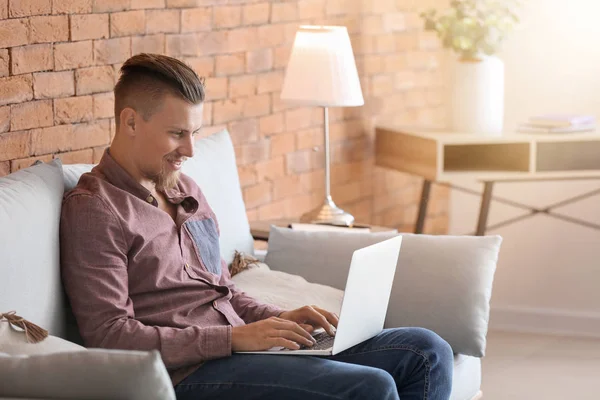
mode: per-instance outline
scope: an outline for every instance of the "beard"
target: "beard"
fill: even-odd
[[[171,171],[166,171],[164,167],[163,167],[160,174],[154,180],[157,190],[163,192],[168,189],[172,189],[175,188],[179,179],[180,172],[176,171],[170,172]]]
[[[161,170],[158,174],[154,174],[148,177],[155,183],[156,189],[163,192],[169,189],[174,189],[179,181],[180,171],[172,171],[167,168],[166,163],[170,160],[166,159],[162,162]]]

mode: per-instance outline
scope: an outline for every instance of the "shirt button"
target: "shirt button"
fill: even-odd
[[[147,202],[149,203],[153,203],[154,199],[155,198],[151,195],[149,195],[146,199]]]
[[[184,267],[186,270],[189,269],[189,265],[186,263],[184,266]]]
[[[213,307],[216,308],[217,308],[217,301],[215,301],[217,300],[213,301]]]

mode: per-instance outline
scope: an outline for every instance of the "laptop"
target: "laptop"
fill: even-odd
[[[317,342],[311,347],[300,345],[300,349],[292,350],[281,347],[276,347],[262,351],[243,351],[238,353],[249,354],[307,355],[313,356],[334,355],[375,336],[383,330],[397,263],[402,241],[401,235],[357,250],[353,253],[335,336],[331,337],[321,328],[315,331],[313,335]]]

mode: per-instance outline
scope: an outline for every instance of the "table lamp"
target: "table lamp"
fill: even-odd
[[[349,36],[345,26],[301,26],[297,32],[286,71],[281,96],[283,101],[303,106],[323,106],[324,114],[325,198],[322,206],[301,216],[301,222],[328,224],[344,226],[353,226],[354,217],[335,205],[330,192],[330,155],[328,107],[346,107],[363,105],[364,101]]]

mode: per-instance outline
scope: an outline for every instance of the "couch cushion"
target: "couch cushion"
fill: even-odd
[[[158,351],[154,350],[149,352],[97,349],[84,351],[64,352],[51,354],[24,356],[0,356],[0,375],[3,381],[10,384],[0,385],[0,397],[22,397],[84,400],[91,399],[169,400],[175,398],[174,388]]]
[[[236,275],[232,279],[237,286],[249,295],[265,303],[272,304],[287,310],[295,309],[307,305],[315,304],[327,310],[339,314],[343,295],[343,291],[324,285],[307,282],[303,277],[282,272],[271,270],[265,263],[258,263],[258,267],[252,266]]]
[[[498,236],[477,237],[473,236],[441,236],[402,234],[403,240],[385,324],[386,327],[416,326],[431,329],[445,339],[456,353],[481,357],[485,352],[492,284],[502,239]],[[287,272],[299,273],[309,281],[328,284],[343,289],[353,252],[357,249],[387,238],[389,234],[329,232],[307,232],[272,226],[269,239],[269,248],[265,261],[272,269]]]
[[[63,336],[65,332],[64,295],[60,279],[59,256],[59,219],[64,186],[60,159],[46,164],[42,163],[16,172],[0,179],[0,247],[0,306],[0,310],[4,312],[16,310],[20,316],[46,329],[53,335]]]
[[[70,164],[68,165],[64,165],[63,168],[65,191],[66,192],[74,188],[77,184],[81,175],[90,171],[95,166],[92,164]]]

